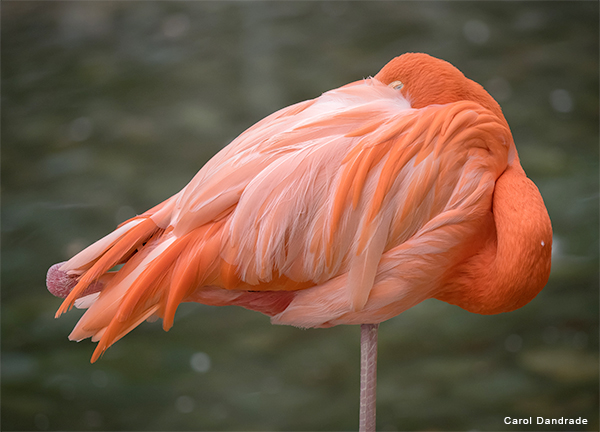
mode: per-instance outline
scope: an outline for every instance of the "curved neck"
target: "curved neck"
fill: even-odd
[[[484,244],[479,251],[456,269],[451,278],[451,285],[435,298],[460,306],[468,311],[484,314],[507,312],[521,307],[526,304],[538,294],[548,281],[551,264],[552,230],[550,220],[541,196],[535,184],[527,178],[518,161],[514,161],[498,179],[495,186],[492,208],[493,226]]]

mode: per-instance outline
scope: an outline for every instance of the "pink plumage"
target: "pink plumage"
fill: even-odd
[[[429,298],[437,298],[479,313],[496,313],[518,308],[533,298],[548,281],[552,235],[549,218],[538,190],[522,171],[510,130],[497,103],[483,89],[446,62],[421,54],[406,54],[391,61],[376,77],[361,80],[276,112],[249,128],[208,162],[182,191],[145,213],[130,220],[64,264],[49,270],[48,286],[53,294],[63,296],[70,290],[57,316],[69,309],[78,298],[79,307],[89,307],[69,338],[79,340],[88,337],[100,341],[92,360],[144,320],[158,315],[168,331],[178,305],[187,300],[213,305],[238,305],[270,315],[273,323],[309,327],[326,327],[339,324],[380,323]],[[119,271],[109,272],[116,264],[124,264]]]

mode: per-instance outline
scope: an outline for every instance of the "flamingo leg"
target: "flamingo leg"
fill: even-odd
[[[361,324],[361,372],[359,432],[374,432],[376,429],[376,397],[377,363],[377,340],[379,324]]]

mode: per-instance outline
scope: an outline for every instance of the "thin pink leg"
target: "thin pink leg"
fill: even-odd
[[[66,262],[63,262],[52,265],[47,273],[46,282],[47,288],[55,297],[66,298],[77,284],[79,277],[76,275],[70,275],[60,269]],[[101,291],[105,284],[106,279],[111,272],[97,280],[91,283],[80,296],[81,297],[100,291]]]
[[[377,337],[379,324],[361,324],[361,373],[360,396],[360,405],[359,432],[374,432],[376,429],[376,391],[377,369]]]

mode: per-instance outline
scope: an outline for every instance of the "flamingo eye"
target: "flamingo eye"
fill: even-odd
[[[395,90],[400,90],[403,86],[404,84],[400,81],[394,81],[388,85]]]

